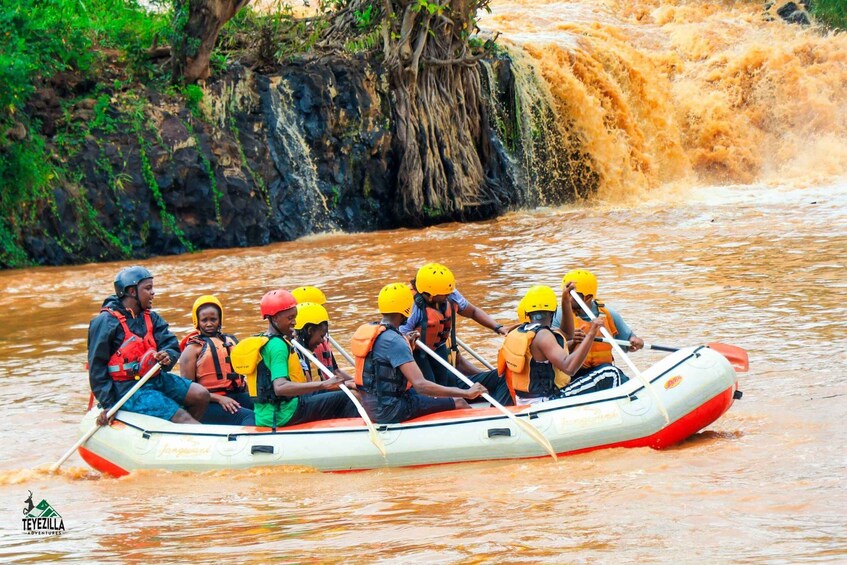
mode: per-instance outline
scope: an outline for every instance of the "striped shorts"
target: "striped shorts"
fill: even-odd
[[[618,386],[630,380],[619,368],[611,364],[605,364],[586,370],[580,370],[574,377],[573,381],[558,392],[557,398],[561,398],[607,390]]]

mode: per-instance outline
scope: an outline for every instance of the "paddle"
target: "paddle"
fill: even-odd
[[[331,335],[327,334],[327,338],[330,343],[348,362],[353,367],[355,367],[355,361],[351,355],[342,347],[338,343]]]
[[[364,408],[356,397],[345,384],[339,384],[339,388],[348,396],[368,428],[370,439],[384,457],[386,457],[386,452],[384,444],[382,443],[372,422]],[[323,372],[330,378],[336,376],[325,366],[305,347],[297,340],[293,338],[292,342],[295,348],[305,355],[317,368]]]
[[[557,454],[547,438],[537,429],[528,422],[518,418],[487,393],[483,393],[483,398],[513,421],[527,432],[529,436],[543,447],[551,456],[555,460],[557,460]],[[439,356],[430,348],[420,341],[416,341],[416,346],[453,373],[457,377],[470,387],[474,385],[472,381],[449,363]]]
[[[712,342],[705,344],[711,349],[726,357],[736,371],[741,372],[747,372],[749,369],[749,358],[746,350],[737,346],[716,342]],[[654,350],[668,352],[675,352],[681,348],[652,344],[644,343],[644,348]],[[616,339],[613,341],[622,346],[630,346],[629,341]],[[595,341],[608,342],[606,338],[595,338]]]
[[[644,377],[621,347],[605,327],[601,325],[600,330],[603,335],[609,342],[617,353],[622,357],[638,379],[641,381],[645,388],[652,397],[664,417],[667,424],[670,423],[669,415],[665,407],[649,381]],[[583,300],[575,290],[571,290],[570,294],[589,318],[592,322],[596,317]]]
[[[151,378],[155,376],[160,371],[162,367],[158,362],[145,374],[136,383],[107,413],[107,421],[112,418],[121,407]],[[54,472],[80,447],[88,441],[102,426],[96,424],[85,434],[55,463],[49,469],[50,472]]]
[[[493,366],[460,339],[456,338],[458,345],[462,347],[467,352],[486,367],[487,369],[492,370],[496,368]]]

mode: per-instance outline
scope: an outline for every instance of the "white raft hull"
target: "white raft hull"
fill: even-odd
[[[347,471],[389,467],[418,466],[484,460],[546,457],[543,447],[493,407],[440,413],[399,424],[377,425],[388,456],[384,458],[370,440],[362,419],[332,420],[279,429],[274,433],[268,428],[203,425],[180,425],[144,415],[121,411],[111,426],[98,431],[79,451],[84,460],[99,471],[120,477],[136,469],[159,469],[179,471],[201,471],[279,465],[307,466],[326,471]],[[561,455],[608,447],[651,447],[660,449],[679,442],[714,422],[732,405],[737,387],[737,375],[726,358],[705,346],[675,352],[644,371],[671,419],[669,424],[642,383],[635,378],[615,389],[513,409],[518,417],[525,418],[549,439],[557,453]],[[98,413],[94,408],[81,421],[80,434],[92,428]]]

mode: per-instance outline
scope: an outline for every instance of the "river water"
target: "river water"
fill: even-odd
[[[242,336],[261,329],[257,301],[267,288],[315,283],[329,296],[333,333],[345,342],[357,324],[375,317],[374,296],[385,281],[409,279],[417,265],[438,258],[454,268],[463,294],[504,322],[513,318],[518,297],[533,283],[555,284],[568,268],[588,265],[600,276],[600,291],[648,341],[678,346],[718,340],[748,349],[752,369],[739,377],[744,398],[708,429],[669,451],[614,449],[547,461],[498,462],[327,475],[305,469],[207,473],[141,472],[119,480],[99,477],[74,455],[55,478],[42,471],[73,442],[88,394],[84,363],[85,329],[122,263],[0,273],[0,373],[5,420],[0,444],[3,542],[0,551],[7,559],[60,557],[80,560],[223,560],[249,553],[250,560],[423,562],[647,560],[696,561],[837,560],[847,555],[845,464],[847,400],[847,182],[819,188],[750,187],[692,189],[683,203],[654,202],[628,208],[582,207],[514,213],[494,221],[359,235],[325,235],[263,248],[207,252],[143,262],[156,274],[156,308],[180,335],[190,328],[189,308],[196,295],[213,291],[225,302],[225,328]],[[29,489],[61,513],[67,532],[59,538],[24,537],[19,519]],[[470,322],[460,325],[462,337],[493,359],[499,340]],[[644,369],[657,357],[655,352],[638,352],[633,360]]]
[[[557,286],[564,272],[578,266],[591,268],[600,278],[600,293],[646,341],[674,346],[719,341],[744,347],[750,354],[750,372],[740,375],[741,398],[724,417],[680,445],[666,451],[613,449],[552,460],[480,463],[328,475],[301,468],[205,473],[139,472],[118,480],[99,476],[74,455],[54,477],[44,470],[72,444],[89,394],[84,364],[86,328],[123,263],[0,272],[0,396],[5,424],[0,432],[0,554],[3,560],[152,561],[441,562],[843,562],[847,557],[847,430],[847,182],[839,156],[847,152],[837,118],[807,135],[820,154],[805,176],[781,154],[782,168],[761,154],[747,164],[753,179],[734,179],[730,166],[714,170],[703,148],[691,143],[683,126],[664,156],[642,153],[642,163],[678,163],[671,179],[646,174],[636,178],[611,162],[603,166],[608,178],[600,200],[567,207],[516,212],[488,222],[365,234],[326,234],[260,248],[214,251],[142,261],[156,276],[156,307],[179,336],[190,330],[190,305],[199,294],[216,293],[225,305],[224,330],[242,336],[262,330],[257,301],[267,289],[315,284],[327,292],[333,334],[345,344],[358,324],[376,318],[375,295],[385,282],[410,279],[417,266],[434,259],[452,267],[464,295],[503,322],[514,319],[517,300],[532,283]],[[19,518],[30,491],[61,514],[67,532],[57,537],[24,536]],[[493,16],[509,31],[509,11],[537,10],[534,30],[575,14],[567,4],[496,4]],[[491,333],[467,321],[460,324],[460,336],[492,360],[500,343]],[[541,54],[541,40],[512,29],[506,39]],[[673,36],[650,11],[653,24],[635,28],[641,35]],[[615,177],[634,184],[634,198],[616,199]],[[632,359],[643,369],[659,358],[656,352],[638,352]],[[593,21],[608,25],[610,16],[598,8]],[[779,139],[768,131],[762,143],[775,148]],[[786,136],[800,135],[785,122]],[[717,187],[717,173],[729,176]]]

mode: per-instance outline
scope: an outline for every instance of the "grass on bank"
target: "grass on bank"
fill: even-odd
[[[847,0],[813,0],[812,5],[812,13],[818,21],[831,28],[843,30],[847,30]]]
[[[155,0],[142,6],[138,0],[46,0],[42,2],[0,2],[0,110],[0,268],[25,266],[31,263],[22,245],[22,229],[36,224],[44,214],[56,214],[56,191],[77,185],[78,207],[88,216],[94,213],[81,186],[82,172],[68,169],[71,157],[84,146],[85,136],[112,132],[124,125],[108,121],[109,111],[122,104],[118,97],[144,101],[144,87],[182,96],[187,107],[197,106],[198,87],[175,89],[170,85],[170,69],[163,59],[150,59],[151,47],[172,45],[174,0]],[[277,34],[280,29],[299,30],[292,25],[293,13],[288,5],[277,1],[272,10],[260,15],[245,8],[223,28],[218,50],[212,56],[212,72],[225,71],[230,60],[252,48],[269,64],[293,53],[291,46],[280,45]],[[62,106],[60,113],[70,116],[74,102],[85,98],[96,100],[94,120],[81,126],[69,119],[57,120],[56,131],[47,136],[32,104],[39,89],[54,88]],[[127,245],[121,245],[111,233],[91,234],[114,244],[125,255],[132,251]],[[92,229],[98,229],[96,220],[91,222]]]

